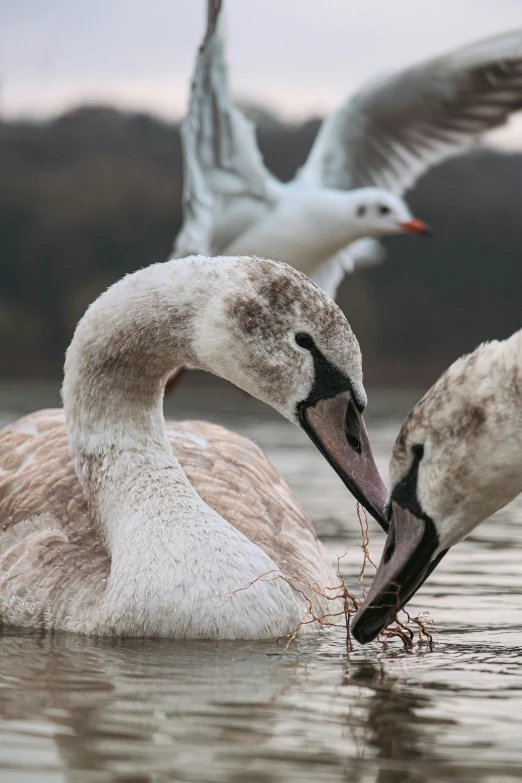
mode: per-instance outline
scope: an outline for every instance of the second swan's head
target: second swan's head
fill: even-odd
[[[361,643],[372,641],[386,625],[393,621],[398,610],[407,603],[430,575],[450,547],[467,536],[475,527],[522,492],[522,330],[507,340],[483,344],[472,353],[457,360],[440,378],[408,415],[396,440],[390,465],[391,491],[387,512],[391,523],[388,537],[375,578],[352,623],[352,635]]]
[[[213,274],[226,274],[226,285],[216,287],[209,283],[213,291],[196,317],[193,346],[199,366],[223,377],[273,407],[289,420],[301,426],[333,467],[356,498],[383,527],[387,528],[383,511],[388,493],[374,462],[362,414],[367,401],[363,383],[361,353],[358,343],[345,317],[337,305],[308,278],[288,265],[267,260],[246,258],[216,259]]]

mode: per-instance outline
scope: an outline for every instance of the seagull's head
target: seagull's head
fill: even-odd
[[[369,187],[351,191],[352,201],[352,213],[351,218],[357,226],[361,236],[378,237],[402,233],[415,233],[423,235],[430,235],[430,230],[426,223],[414,217],[404,199],[388,190],[380,188]]]

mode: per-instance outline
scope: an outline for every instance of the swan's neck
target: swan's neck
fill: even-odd
[[[185,259],[147,268],[116,283],[91,306],[77,328],[66,358],[63,397],[70,451],[92,515],[111,556],[111,571],[104,600],[102,629],[125,633],[177,636],[241,636],[235,625],[246,620],[224,598],[275,566],[268,557],[205,504],[190,483],[171,450],[165,431],[162,404],[165,382],[172,369],[183,362],[205,367],[198,356],[196,326],[212,297],[218,297],[231,260],[209,261],[207,269],[201,259]],[[255,620],[247,616],[251,637],[262,632]]]
[[[66,358],[63,397],[71,456],[89,503],[110,549],[116,532],[122,534],[122,520],[132,502],[126,482],[130,480],[137,491],[144,478],[144,467],[163,475],[165,487],[173,485],[170,476],[180,478],[184,475],[172,454],[165,433],[163,413],[163,396],[166,379],[173,368],[183,363],[197,364],[197,357],[192,346],[193,312],[203,309],[213,286],[197,286],[198,276],[191,277],[189,263],[181,261],[158,265],[129,276],[113,286],[92,305],[78,326]],[[129,500],[119,514],[115,501],[121,494]]]

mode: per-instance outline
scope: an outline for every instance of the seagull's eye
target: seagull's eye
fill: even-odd
[[[390,207],[389,207],[385,205],[380,205],[379,208],[379,213],[381,216],[388,215],[391,211]]]
[[[366,211],[366,206],[362,205],[358,207],[356,213],[358,217],[361,217],[365,215]]]
[[[315,344],[312,338],[309,334],[301,332],[295,335],[295,341],[298,346],[309,351],[311,351],[315,348]]]

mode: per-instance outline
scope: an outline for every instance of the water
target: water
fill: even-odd
[[[14,783],[103,782],[270,783],[277,781],[301,783],[414,783],[422,781],[455,781],[501,783],[522,778],[522,502],[518,499],[447,555],[410,607],[415,611],[428,610],[435,623],[435,650],[417,649],[407,653],[397,641],[384,647],[376,642],[347,655],[342,633],[332,632],[296,642],[285,652],[282,643],[175,643],[163,640],[99,641],[64,635],[33,635],[7,630],[0,637],[0,780]],[[341,565],[348,585],[354,587],[361,558],[355,504],[330,468],[301,432],[224,384],[205,391],[189,383],[181,387],[167,407],[181,417],[204,417],[224,424],[255,439],[289,481],[311,515],[333,559],[350,548]],[[387,457],[403,416],[418,394],[372,394],[367,419],[378,464],[386,476]],[[0,385],[0,424],[31,409],[57,404],[56,386],[13,387]],[[376,525],[371,527],[372,551],[377,558],[384,537]]]

